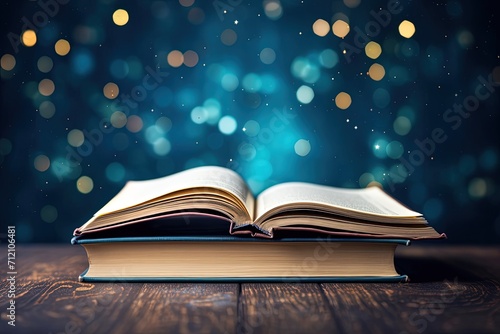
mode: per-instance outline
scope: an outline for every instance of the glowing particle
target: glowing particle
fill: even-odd
[[[401,22],[398,29],[401,36],[405,37],[406,38],[410,38],[414,35],[415,31],[415,27],[413,23],[407,20],[405,20]]]
[[[192,67],[196,66],[199,60],[198,54],[195,51],[189,50],[185,52],[183,56],[183,63],[188,67]]]
[[[294,149],[296,154],[303,157],[308,155],[310,153],[311,147],[310,142],[307,140],[303,139],[299,139],[294,145]]]
[[[373,79],[375,81],[380,81],[385,75],[385,70],[383,66],[377,63],[375,63],[370,66],[368,74],[372,80]]]
[[[16,60],[14,56],[10,54],[5,54],[1,57],[0,61],[0,65],[2,69],[6,71],[10,71],[14,68],[16,64]]]
[[[51,71],[53,67],[53,62],[51,58],[47,56],[43,56],[39,58],[37,62],[37,66],[40,72],[45,73],[47,73]]]
[[[237,123],[233,116],[225,116],[220,119],[218,123],[218,127],[220,132],[226,135],[230,135],[234,133],[236,131],[237,127]]]
[[[189,7],[193,5],[195,1],[193,0],[179,0],[179,3],[184,7]]]
[[[22,42],[25,46],[30,47],[34,46],[35,45],[37,41],[37,37],[35,31],[31,30],[26,30],[22,35]]]
[[[74,147],[78,147],[82,145],[83,144],[85,139],[82,131],[77,129],[74,129],[70,131],[67,136],[67,140],[70,145]]]
[[[110,120],[111,123],[114,128],[120,128],[124,127],[127,123],[127,118],[126,114],[120,111],[116,111],[111,115]]]
[[[143,127],[143,122],[141,118],[139,116],[135,115],[130,115],[132,116],[128,117],[126,127],[130,132],[135,133],[139,132]]]
[[[108,82],[103,88],[103,93],[106,98],[110,99],[114,99],[118,96],[119,92],[119,88],[116,84],[112,82]]]
[[[348,108],[351,105],[352,101],[351,97],[348,93],[344,92],[340,92],[335,98],[335,103],[337,107],[344,110]]]
[[[184,61],[184,57],[183,53],[177,50],[173,50],[168,54],[167,59],[169,65],[176,68],[181,66],[182,65]]]
[[[332,30],[335,36],[336,35],[338,37],[343,38],[349,33],[350,29],[349,25],[348,23],[344,21],[339,19],[340,20],[336,20],[332,26]]]
[[[84,194],[86,194],[90,193],[93,189],[94,186],[93,181],[90,177],[86,176],[82,176],[77,180],[76,184],[78,191]]]
[[[355,8],[360,5],[361,0],[343,0],[344,4],[348,7],[351,8]]]
[[[329,33],[330,29],[330,24],[326,21],[322,19],[317,19],[313,24],[312,28],[314,33],[319,36],[322,37],[326,36]]]
[[[220,37],[222,43],[227,46],[230,46],[236,43],[237,39],[237,35],[235,31],[231,29],[227,29],[223,31]]]
[[[129,15],[127,11],[123,9],[117,9],[113,14],[112,18],[114,23],[119,26],[123,26],[128,23],[129,19]]]
[[[259,55],[261,62],[268,65],[271,64],[275,61],[276,57],[276,55],[275,51],[271,48],[264,48],[260,53]]]
[[[48,157],[44,155],[38,155],[34,160],[34,165],[35,169],[41,172],[44,172],[49,169],[50,165],[50,161]]]
[[[38,86],[38,90],[41,95],[45,96],[49,96],[53,94],[55,90],[55,85],[53,81],[49,79],[45,79],[41,80]]]
[[[44,101],[40,104],[39,108],[39,112],[42,117],[46,119],[49,119],[54,116],[56,109],[54,104],[50,101]]]
[[[365,53],[369,58],[373,59],[377,59],[380,55],[382,51],[381,46],[377,43],[373,41],[371,41],[365,45]]]
[[[63,56],[67,55],[70,51],[71,47],[69,42],[67,40],[63,39],[59,39],[55,44],[54,48],[56,53],[61,56]]]
[[[312,88],[308,86],[304,85],[301,85],[296,92],[296,96],[298,101],[301,103],[305,104],[309,104],[313,99],[315,94]]]

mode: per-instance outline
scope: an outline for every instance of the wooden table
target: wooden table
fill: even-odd
[[[415,245],[398,250],[397,265],[400,271],[410,275],[411,283],[385,284],[380,283],[270,284],[225,284],[79,283],[76,277],[88,266],[83,247],[66,245],[43,245],[17,246],[16,308],[16,328],[8,326],[6,316],[8,285],[5,275],[7,263],[5,247],[1,263],[2,268],[0,333],[236,333],[324,333],[342,332],[349,333],[433,333],[437,332],[474,333],[500,332],[500,247],[459,246],[431,247]]]

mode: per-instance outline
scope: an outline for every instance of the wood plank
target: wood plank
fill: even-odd
[[[236,331],[237,321],[237,308],[238,284],[195,284],[184,283],[180,284],[144,284],[136,298],[122,301],[129,304],[127,311],[121,315],[121,322],[116,322],[110,332],[119,333],[224,333],[232,333]]]
[[[260,284],[242,284],[238,311],[238,332],[243,333],[300,333],[331,332],[336,325],[330,312],[329,306],[322,292],[317,284],[307,283],[286,284],[288,283]]]
[[[497,252],[476,251],[459,247],[449,247],[438,249],[417,248],[407,249],[400,253],[396,262],[400,272],[410,274],[411,282],[406,284],[321,284],[330,303],[342,331],[379,333],[390,332],[412,333],[433,332],[494,332],[500,328],[500,285],[494,270],[485,270],[484,265],[499,266],[493,263]]]

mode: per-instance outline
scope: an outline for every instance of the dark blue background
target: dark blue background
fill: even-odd
[[[447,233],[450,242],[475,243],[498,243],[500,239],[499,127],[500,85],[465,118],[446,111],[454,106],[473,101],[476,88],[494,72],[493,81],[500,83],[499,19],[494,1],[401,1],[401,12],[392,15],[387,24],[369,38],[382,46],[382,55],[373,61],[363,51],[347,59],[342,52],[346,42],[354,46],[354,27],[362,29],[375,18],[369,13],[387,9],[388,1],[363,1],[355,8],[349,8],[341,1],[281,1],[281,17],[268,17],[262,1],[197,1],[186,7],[175,1],[88,1],[71,0],[59,5],[52,18],[37,29],[37,43],[32,47],[19,46],[17,53],[9,39],[21,34],[23,17],[33,23],[43,9],[38,1],[3,2],[2,7],[2,32],[0,57],[10,53],[17,61],[12,71],[1,69],[0,162],[2,226],[16,225],[18,242],[68,242],[73,230],[84,223],[129,180],[159,177],[199,165],[223,165],[240,173],[257,193],[274,184],[293,180],[356,188],[375,180],[390,194],[424,215],[438,231]],[[320,18],[332,24],[340,13],[346,14],[352,31],[342,40],[330,31],[324,38],[313,33],[312,24]],[[149,69],[162,72],[161,83],[128,109],[118,100],[139,90]],[[194,51],[200,59],[195,66],[170,67],[166,56],[173,50]],[[139,133],[111,125],[108,120],[117,109],[144,124]],[[68,143],[68,133],[75,129],[94,134],[94,141],[86,139],[77,158],[67,152],[79,152]],[[399,35],[398,26],[404,19],[413,22],[417,31],[409,40]],[[217,122],[226,115],[238,123],[233,134],[222,134]],[[366,73],[374,62],[383,65],[387,75],[380,81],[373,81]],[[333,100],[339,92],[348,92],[353,102],[347,110],[339,109]],[[119,8],[126,9],[130,18],[125,26],[114,25],[111,15]],[[310,103],[300,103],[295,92],[304,85],[313,89],[314,97]],[[37,84],[45,78],[55,83],[55,92],[49,96],[40,95]],[[54,43],[62,38],[70,42],[71,50],[65,57],[55,54]],[[117,99],[111,100],[104,96],[103,87],[111,81],[121,89]],[[81,176],[92,179],[93,189],[85,195],[76,188]],[[43,74],[36,64],[43,55],[53,60],[52,71]],[[272,48],[277,58],[270,65],[262,62],[259,54],[265,48]],[[232,46],[223,44],[220,37],[226,29],[234,30],[237,40]],[[443,143],[427,144],[428,156],[416,144],[431,138],[434,130]],[[411,121],[411,130],[404,136],[395,131],[394,122]],[[52,117],[43,117],[40,112],[43,101],[50,101],[56,109]],[[35,169],[35,160],[44,155],[51,163],[46,172]],[[297,142],[310,144],[310,153],[299,156],[294,147]],[[192,115],[194,109],[211,117],[207,123]],[[250,119],[261,128],[242,130]],[[333,67],[321,63],[321,55],[326,56]]]

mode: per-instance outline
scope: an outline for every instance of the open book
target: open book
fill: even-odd
[[[376,238],[428,239],[445,237],[433,229],[420,213],[408,209],[377,187],[361,189],[343,189],[313,184],[296,182],[279,184],[268,188],[255,198],[242,178],[232,170],[220,167],[207,166],[192,169],[158,179],[142,181],[129,181],[121,191],[86,223],[75,231],[75,236],[86,237],[97,236],[96,232],[109,232],[132,226],[148,226],[151,221],[163,221],[168,227],[168,222],[183,217],[189,226],[189,219],[198,217],[213,218],[212,221],[226,224],[230,234],[249,234],[253,236],[272,238],[279,232],[287,233],[291,232],[298,236],[314,233],[323,233],[328,235]]]

